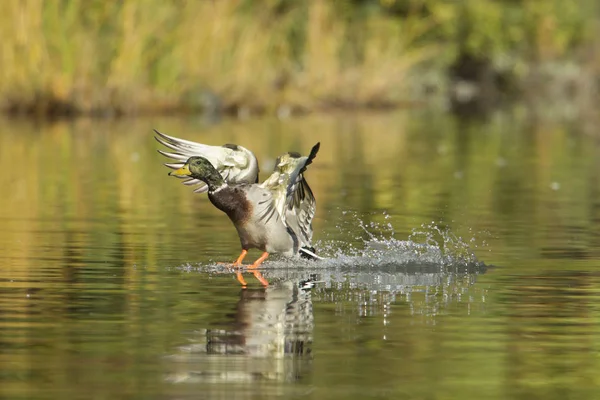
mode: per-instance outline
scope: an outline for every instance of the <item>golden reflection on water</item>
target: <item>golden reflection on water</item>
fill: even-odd
[[[267,380],[297,385],[298,393],[315,397],[412,396],[416,398],[530,398],[541,388],[548,398],[581,397],[597,395],[597,336],[599,281],[595,272],[600,255],[600,156],[595,138],[579,134],[571,127],[529,121],[501,114],[484,123],[457,121],[447,116],[420,114],[376,115],[313,116],[287,121],[264,119],[207,124],[200,120],[168,118],[112,121],[92,120],[60,121],[49,125],[9,119],[0,124],[0,260],[3,272],[0,282],[0,340],[10,351],[0,355],[0,365],[11,365],[3,389],[26,397],[54,386],[75,398],[92,386],[108,397],[153,388],[162,393],[190,395],[209,380],[248,379],[248,372],[259,371]],[[293,280],[278,269],[264,272],[276,285],[272,289],[241,292],[232,276],[185,268],[234,258],[239,250],[238,238],[228,219],[206,200],[168,175],[151,129],[209,144],[237,143],[252,149],[260,160],[263,180],[276,156],[291,149],[305,153],[319,140],[322,148],[306,175],[318,201],[314,235],[322,246],[338,241],[359,246],[369,235],[356,224],[360,221],[375,232],[390,222],[398,240],[406,240],[411,231],[432,222],[473,244],[476,257],[497,267],[485,272],[387,271],[377,267],[359,271],[342,262],[330,271],[298,271]],[[298,290],[277,284],[289,281],[292,288],[310,272],[324,281],[303,299],[311,312],[302,333],[263,321],[288,315],[298,300]],[[262,393],[250,384],[211,387],[214,397],[249,397]],[[307,343],[314,358],[285,359],[289,336]],[[186,360],[155,360],[199,346],[204,350]],[[217,331],[231,336],[237,356],[230,358]],[[270,397],[290,394],[286,386],[276,386]],[[157,373],[171,377],[157,384]],[[273,348],[278,353],[250,354]]]
[[[592,138],[572,135],[562,127],[537,126],[528,130],[501,119],[480,132],[478,125],[460,124],[445,117],[412,119],[401,113],[395,116],[379,115],[327,117],[319,116],[284,122],[270,120],[228,121],[213,126],[175,119],[125,120],[118,122],[85,120],[36,125],[22,121],[5,121],[0,128],[0,185],[8,189],[0,199],[0,215],[6,226],[0,233],[8,259],[32,259],[42,245],[51,256],[59,256],[61,238],[68,233],[62,228],[54,236],[36,237],[35,232],[56,227],[72,228],[75,241],[87,232],[118,228],[130,262],[155,261],[155,243],[180,244],[187,251],[205,252],[219,243],[227,243],[227,255],[235,256],[235,235],[226,218],[208,204],[205,196],[193,195],[190,190],[167,176],[163,158],[154,151],[160,146],[152,139],[152,127],[188,139],[212,144],[231,142],[245,145],[255,152],[262,166],[261,178],[265,179],[275,157],[285,151],[298,150],[305,153],[317,140],[322,143],[319,155],[307,174],[318,201],[315,229],[317,239],[336,234],[335,221],[344,210],[375,214],[366,218],[381,222],[383,210],[400,218],[397,228],[403,235],[426,221],[449,223],[459,217],[463,226],[476,232],[492,228],[512,232],[538,249],[552,239],[560,240],[571,229],[590,229],[591,218],[599,219],[598,210],[584,208],[574,200],[598,194],[598,152]],[[554,228],[543,234],[521,232],[515,222],[529,227]],[[202,227],[203,221],[213,221],[223,230],[216,233]],[[135,243],[147,243],[147,249],[136,253]],[[183,237],[177,233],[195,230],[196,234]],[[91,227],[101,220],[103,227]],[[99,240],[111,240],[109,234]]]
[[[254,151],[262,165],[262,180],[269,174],[264,165],[271,165],[275,157],[287,150],[307,151],[317,141],[322,142],[322,149],[308,174],[311,186],[318,200],[319,213],[315,225],[317,232],[322,228],[327,211],[336,208],[341,192],[360,189],[365,185],[381,187],[384,194],[393,179],[394,168],[381,169],[376,176],[368,171],[374,162],[391,163],[402,148],[404,137],[402,132],[390,132],[376,119],[369,126],[369,140],[365,140],[366,130],[353,127],[344,139],[338,129],[348,130],[343,122],[311,120],[304,124],[250,122],[246,124],[228,122],[208,128],[198,124],[183,124],[178,120],[126,121],[116,123],[85,120],[73,122],[60,122],[50,125],[35,125],[19,122],[4,123],[0,132],[1,162],[4,172],[0,177],[0,185],[9,189],[0,200],[0,216],[8,225],[0,233],[8,258],[33,259],[41,246],[48,250],[48,257],[60,257],[61,248],[54,245],[65,240],[65,227],[74,230],[72,240],[85,233],[101,229],[113,230],[118,226],[124,247],[130,248],[136,243],[145,243],[150,251],[139,254],[132,250],[130,262],[154,262],[151,244],[159,242],[186,242],[189,249],[205,242],[209,248],[215,233],[194,226],[206,218],[219,218],[224,231],[218,233],[231,241],[234,235],[227,219],[209,205],[204,196],[194,195],[175,179],[166,177],[167,169],[162,166],[163,158],[154,151],[160,147],[153,139],[152,128],[158,128],[170,134],[206,143],[219,144],[230,142],[244,144]],[[44,237],[41,243],[34,233],[52,228],[60,231],[56,235]],[[196,229],[197,236],[177,237],[178,232]],[[381,208],[389,205],[388,196],[382,196]],[[133,226],[146,228],[141,232],[132,232]],[[102,226],[91,226],[101,220]],[[238,249],[230,249],[230,255]],[[101,240],[110,240],[109,235]]]

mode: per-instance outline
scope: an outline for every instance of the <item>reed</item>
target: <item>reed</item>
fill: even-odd
[[[515,60],[516,69],[523,60],[518,54],[536,54],[543,59],[564,57],[575,39],[585,43],[588,24],[582,24],[577,9],[557,0],[548,0],[543,10],[527,1],[521,13],[497,1],[467,0],[459,6],[436,0],[371,1],[365,6],[349,0],[314,0],[308,1],[272,0],[261,2],[246,0],[193,1],[157,0],[108,2],[96,0],[7,0],[0,17],[0,109],[8,112],[46,114],[99,114],[103,115],[212,110],[243,112],[279,112],[336,107],[389,107],[415,100],[411,90],[415,80],[433,68],[444,74],[464,41],[469,52],[478,53],[487,49],[493,58]],[[506,35],[503,28],[506,21],[516,24]],[[455,28],[461,24],[467,27],[465,38]]]

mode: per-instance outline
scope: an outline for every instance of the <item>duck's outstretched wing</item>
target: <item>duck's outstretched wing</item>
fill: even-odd
[[[158,150],[159,153],[175,161],[170,163],[165,163],[166,166],[172,169],[177,169],[183,166],[189,157],[196,156],[201,156],[209,160],[213,165],[221,174],[226,181],[230,183],[257,183],[259,171],[258,162],[254,154],[249,150],[241,146],[233,144],[226,144],[222,146],[217,146],[207,145],[178,138],[167,135],[156,130],[154,130],[157,135],[155,138],[158,142],[172,151],[168,151]],[[208,187],[201,181],[197,179],[186,177],[179,177],[186,180],[182,183],[189,186],[198,185],[200,186],[193,191],[197,193],[203,193],[208,191]]]
[[[283,213],[284,222],[295,232],[300,241],[301,247],[312,247],[312,233],[313,235],[312,223],[316,210],[316,201],[312,191],[304,177],[304,173],[309,165],[312,163],[320,147],[320,143],[317,143],[311,150],[309,156],[298,158],[296,166],[290,174],[286,190],[286,198]]]

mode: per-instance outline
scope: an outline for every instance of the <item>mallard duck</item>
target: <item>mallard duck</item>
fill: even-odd
[[[313,147],[308,157],[302,157],[299,153],[290,152],[278,157],[273,174],[263,184],[258,184],[258,162],[252,152],[238,145],[210,146],[168,136],[156,131],[159,136],[155,139],[177,153],[172,153],[159,150],[161,154],[181,162],[165,164],[174,170],[169,175],[187,179],[183,184],[192,185],[202,185],[194,192],[208,192],[211,203],[228,215],[236,228],[241,242],[242,252],[233,265],[240,266],[250,248],[262,249],[263,253],[250,267],[256,269],[272,252],[289,256],[298,255],[310,258],[318,258],[312,246],[312,222],[316,209],[314,196],[304,177],[305,169],[311,164],[319,149],[320,142]]]
[[[222,146],[212,146],[194,142],[170,136],[155,130],[156,134],[155,139],[161,144],[176,152],[157,151],[161,154],[176,161],[165,165],[174,170],[181,168],[189,157],[196,156],[201,156],[209,160],[227,183],[259,183],[259,170],[258,161],[255,155],[249,150],[242,146],[234,144],[226,144]],[[313,253],[316,251],[312,246],[312,223],[316,210],[316,201],[312,191],[303,175],[299,174],[300,182],[293,194],[293,200],[284,211],[287,223],[296,234],[300,242],[300,247]],[[275,164],[274,173],[262,184],[271,191],[276,201],[278,210],[283,209],[283,205],[286,201],[286,194],[288,178],[303,160],[300,154],[296,152],[288,152],[278,157]],[[207,185],[200,180],[189,176],[177,176],[184,179],[183,184],[190,186],[200,185],[193,191],[197,193],[205,193],[208,189]],[[315,258],[307,253],[302,252],[303,256],[310,258]]]

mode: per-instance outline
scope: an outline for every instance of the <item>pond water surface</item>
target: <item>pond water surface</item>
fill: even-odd
[[[191,399],[296,398],[319,399],[600,399],[600,140],[569,124],[547,123],[515,114],[499,114],[480,121],[462,121],[445,114],[412,113],[315,116],[279,121],[275,119],[227,120],[214,124],[199,119],[151,118],[114,121],[85,120],[36,123],[19,120],[2,120],[0,131],[0,396],[9,399]],[[327,259],[320,263],[269,258],[261,272],[270,284],[266,289],[247,272],[248,289],[242,289],[232,273],[215,262],[234,260],[240,249],[236,232],[226,216],[212,206],[205,195],[197,194],[168,175],[151,129],[207,144],[237,143],[252,149],[260,160],[263,180],[279,154],[292,149],[305,153],[319,140],[322,148],[306,175],[319,204],[314,225],[318,252]]]

